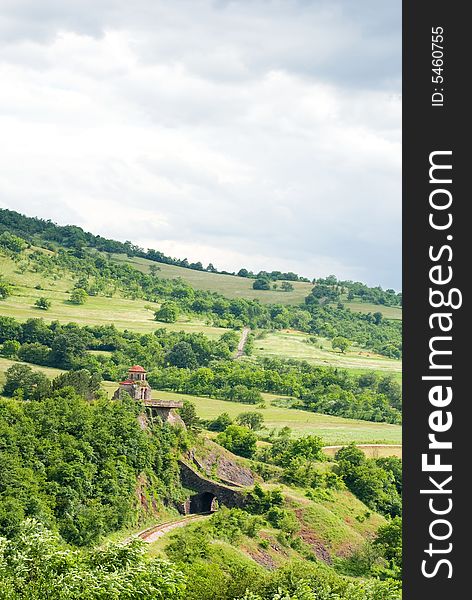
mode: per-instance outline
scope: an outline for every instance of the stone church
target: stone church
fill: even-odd
[[[122,393],[128,393],[133,399],[142,401],[151,400],[151,388],[146,378],[146,371],[141,365],[133,365],[128,372],[128,378],[120,383],[118,388],[114,394],[114,398],[121,398]]]
[[[118,388],[114,393],[114,399],[120,399],[126,392],[133,399],[143,403],[150,418],[158,418],[163,422],[181,426],[185,428],[185,424],[179,415],[174,411],[183,407],[183,402],[178,400],[168,400],[152,399],[152,392],[151,387],[146,378],[146,371],[141,365],[134,365],[128,371],[128,378],[120,383]]]

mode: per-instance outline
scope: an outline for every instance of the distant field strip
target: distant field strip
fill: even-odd
[[[230,299],[234,298],[257,299],[264,303],[301,304],[314,286],[310,283],[300,282],[291,282],[294,288],[291,292],[272,290],[265,291],[252,289],[254,279],[194,270],[162,263],[158,263],[142,258],[129,258],[124,255],[113,255],[113,259],[118,262],[127,263],[144,272],[148,273],[151,265],[159,267],[157,275],[162,278],[171,279],[181,278],[196,289],[213,291],[217,292]]]
[[[144,272],[148,273],[151,265],[159,267],[158,276],[169,279],[180,278],[196,289],[215,291],[229,298],[257,299],[263,303],[294,304],[303,304],[306,296],[310,293],[313,287],[312,283],[292,281],[293,291],[287,292],[280,290],[254,290],[252,287],[254,279],[194,270],[152,261],[148,259],[134,257],[130,258],[123,254],[114,254],[113,260],[128,264]],[[398,307],[390,307],[368,303],[356,302],[351,302],[341,298],[345,306],[356,312],[368,313],[381,312],[385,318],[396,319],[402,319],[402,309]],[[280,282],[274,282],[280,286]]]
[[[331,341],[324,338],[317,338],[317,343],[308,343],[309,335],[299,332],[285,330],[280,332],[269,333],[261,339],[256,339],[254,345],[254,356],[270,356],[297,359],[324,366],[333,366],[364,371],[374,370],[401,374],[402,360],[389,359],[352,345],[350,350],[343,354],[338,351],[334,351],[331,346]]]
[[[402,459],[402,445],[398,444],[384,445],[386,444],[359,444],[358,448],[362,450],[368,458],[380,458],[394,456]],[[333,457],[342,446],[338,445],[336,446],[327,446],[323,448],[323,452],[329,456]]]

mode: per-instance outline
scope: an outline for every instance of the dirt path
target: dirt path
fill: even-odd
[[[244,349],[250,329],[249,327],[244,327],[242,331],[241,337],[239,341],[235,358],[236,359],[240,358],[244,353]]]
[[[146,529],[133,535],[132,537],[138,537],[144,541],[150,543],[155,541],[169,532],[177,528],[186,526],[188,524],[208,518],[211,514],[200,514],[198,515],[191,515],[177,520],[159,524]]]

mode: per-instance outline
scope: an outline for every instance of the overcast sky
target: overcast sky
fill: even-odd
[[[163,251],[173,256],[214,263],[219,269],[292,270],[310,277],[330,274],[395,288],[401,287],[401,4],[399,0],[238,0],[0,0],[0,206],[63,223],[76,224],[95,233]]]

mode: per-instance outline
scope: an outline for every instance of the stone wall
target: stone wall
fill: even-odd
[[[182,484],[186,487],[194,490],[200,493],[209,493],[215,496],[219,504],[229,507],[243,507],[246,501],[244,492],[240,489],[236,489],[224,484],[216,482],[205,477],[199,473],[184,461],[180,460],[179,463]]]

